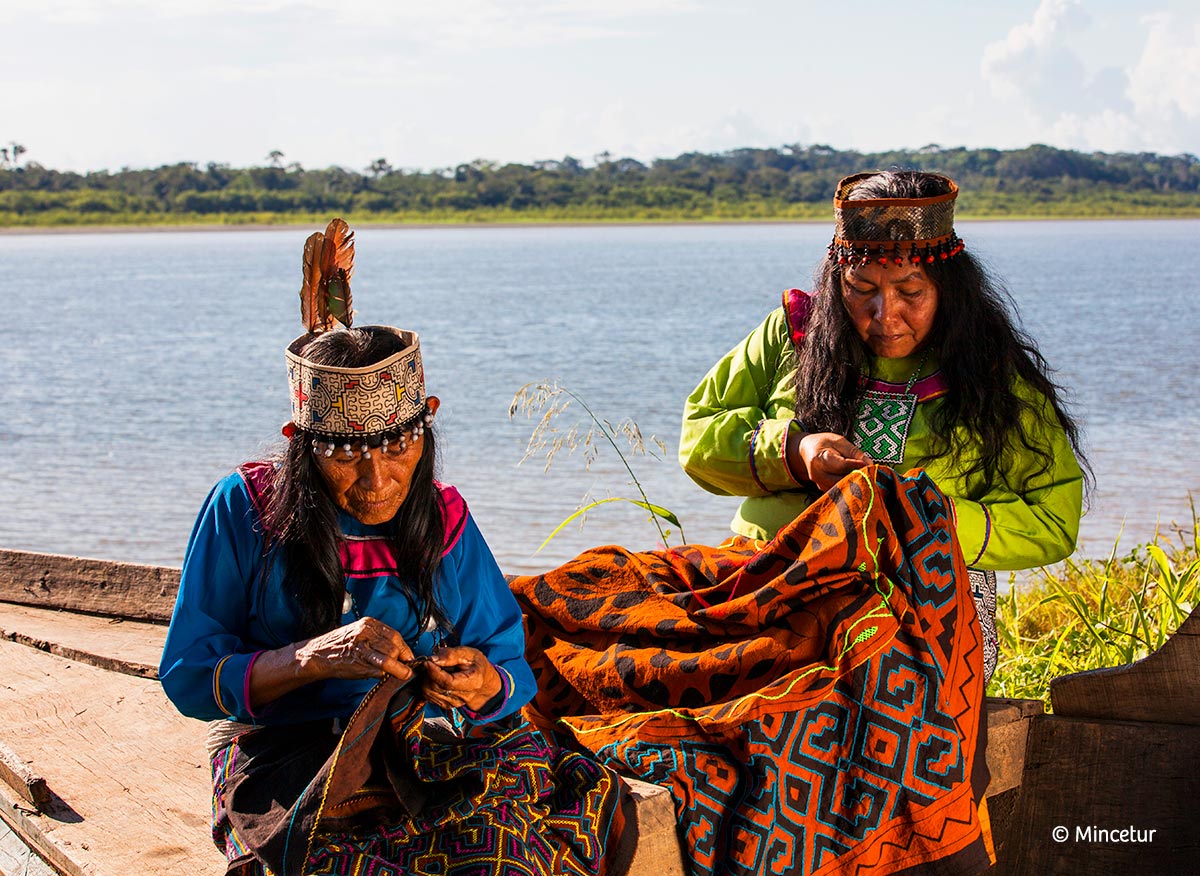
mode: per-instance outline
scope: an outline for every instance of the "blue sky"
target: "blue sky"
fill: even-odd
[[[1025,0],[972,4],[942,0],[823,2],[668,0],[377,0],[340,4],[298,0],[4,0],[0,75],[0,145],[21,142],[29,159],[60,169],[146,168],[179,161],[261,165],[273,149],[306,167],[363,167],[381,156],[397,167],[431,169],[479,159],[527,162],[573,155],[589,164],[600,151],[647,160],[688,151],[819,143],[867,151],[926,145],[1013,148],[1036,142],[1086,150],[1200,153],[1200,8],[1191,0]]]

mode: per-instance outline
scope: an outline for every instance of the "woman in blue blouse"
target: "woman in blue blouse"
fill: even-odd
[[[346,719],[384,672],[405,682],[417,676],[430,713],[453,719],[492,720],[519,711],[536,689],[524,655],[521,614],[492,555],[456,489],[434,481],[436,447],[432,422],[440,400],[429,396],[411,421],[352,443],[290,426],[291,438],[279,459],[245,466],[216,484],[197,520],[185,558],[178,597],[159,673],[165,690],[181,712],[192,717],[250,723],[289,723],[328,717]],[[308,362],[352,369],[357,362],[390,362],[416,339],[380,326],[323,333],[302,350]]]
[[[213,768],[213,835],[231,874],[364,872],[466,874],[622,874],[636,838],[624,830],[625,795],[617,776],[588,757],[556,748],[518,714],[537,689],[525,653],[521,610],[458,491],[435,480],[437,397],[427,397],[417,335],[387,326],[350,327],[349,286],[354,241],[344,222],[336,220],[306,243],[302,311],[308,331],[287,348],[292,411],[283,449],[268,461],[249,463],[216,484],[193,529],[159,672],[165,693],[184,715],[211,721],[208,741]]]

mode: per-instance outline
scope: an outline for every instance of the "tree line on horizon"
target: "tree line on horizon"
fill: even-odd
[[[818,145],[790,145],[777,148],[742,148],[720,153],[691,152],[646,163],[601,152],[589,166],[577,158],[501,164],[481,159],[451,168],[416,170],[397,168],[381,157],[360,171],[339,167],[306,169],[296,163],[284,164],[282,151],[271,151],[264,165],[242,168],[216,163],[181,163],[154,168],[81,173],[50,169],[28,159],[22,166],[7,155],[0,165],[0,215],[22,219],[49,213],[102,220],[106,215],[189,216],[255,214],[448,215],[487,211],[603,215],[719,215],[722,210],[747,210],[749,215],[793,216],[826,208],[839,178],[865,169],[900,168],[941,172],[955,179],[962,189],[961,210],[988,213],[1066,200],[1079,206],[1098,200],[1200,207],[1200,159],[1191,154],[1078,152],[1038,144],[1015,150],[924,147],[920,149],[867,153]]]

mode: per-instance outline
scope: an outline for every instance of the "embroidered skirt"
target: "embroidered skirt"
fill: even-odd
[[[592,758],[554,746],[538,731],[520,719],[474,728],[462,738],[422,720],[422,707],[390,680],[373,689],[340,737],[329,732],[329,723],[263,729],[235,740],[214,755],[213,839],[229,861],[228,874],[275,876],[286,874],[365,874],[387,876],[418,873],[442,876],[538,876],[561,873],[582,876],[623,876],[633,852],[632,803],[619,778]]]

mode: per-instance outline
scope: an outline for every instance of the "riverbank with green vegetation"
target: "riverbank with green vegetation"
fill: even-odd
[[[840,177],[867,168],[912,168],[946,173],[962,188],[957,214],[964,219],[1200,218],[1200,160],[1191,155],[1081,153],[1038,145],[1019,150],[926,148],[867,154],[818,146],[789,146],[776,149],[741,149],[719,154],[692,153],[646,163],[601,153],[588,167],[575,158],[502,165],[483,160],[435,170],[396,169],[382,157],[360,172],[338,167],[309,171],[273,152],[268,166],[239,168],[213,163],[81,173],[48,169],[32,161],[0,167],[0,228],[314,225],[340,214],[356,225],[537,224],[581,223],[827,221],[832,193]]]
[[[505,209],[380,213],[339,211],[353,227],[377,226],[397,227],[416,226],[501,225],[524,226],[588,224],[748,223],[825,222],[831,220],[828,203],[815,208],[808,205],[718,203],[687,210],[629,210],[580,207],[574,208],[511,210]],[[268,212],[220,213],[106,212],[83,211],[66,206],[32,213],[0,210],[0,230],[119,228],[274,228],[290,226],[311,227],[327,223],[330,213],[296,213]],[[1040,206],[1019,200],[958,211],[958,220],[1044,220],[1200,218],[1200,206],[1194,198],[1170,197],[1132,200],[1112,199],[1075,202],[1066,200]]]
[[[1193,505],[1192,526],[1162,533],[1153,541],[1122,554],[1116,548],[1106,560],[1070,560],[1039,572],[1026,586],[1016,586],[998,599],[997,626],[1000,639],[1000,660],[987,692],[990,696],[1043,699],[1049,709],[1050,679],[1071,673],[1132,663],[1157,650],[1200,603],[1200,524]]]

